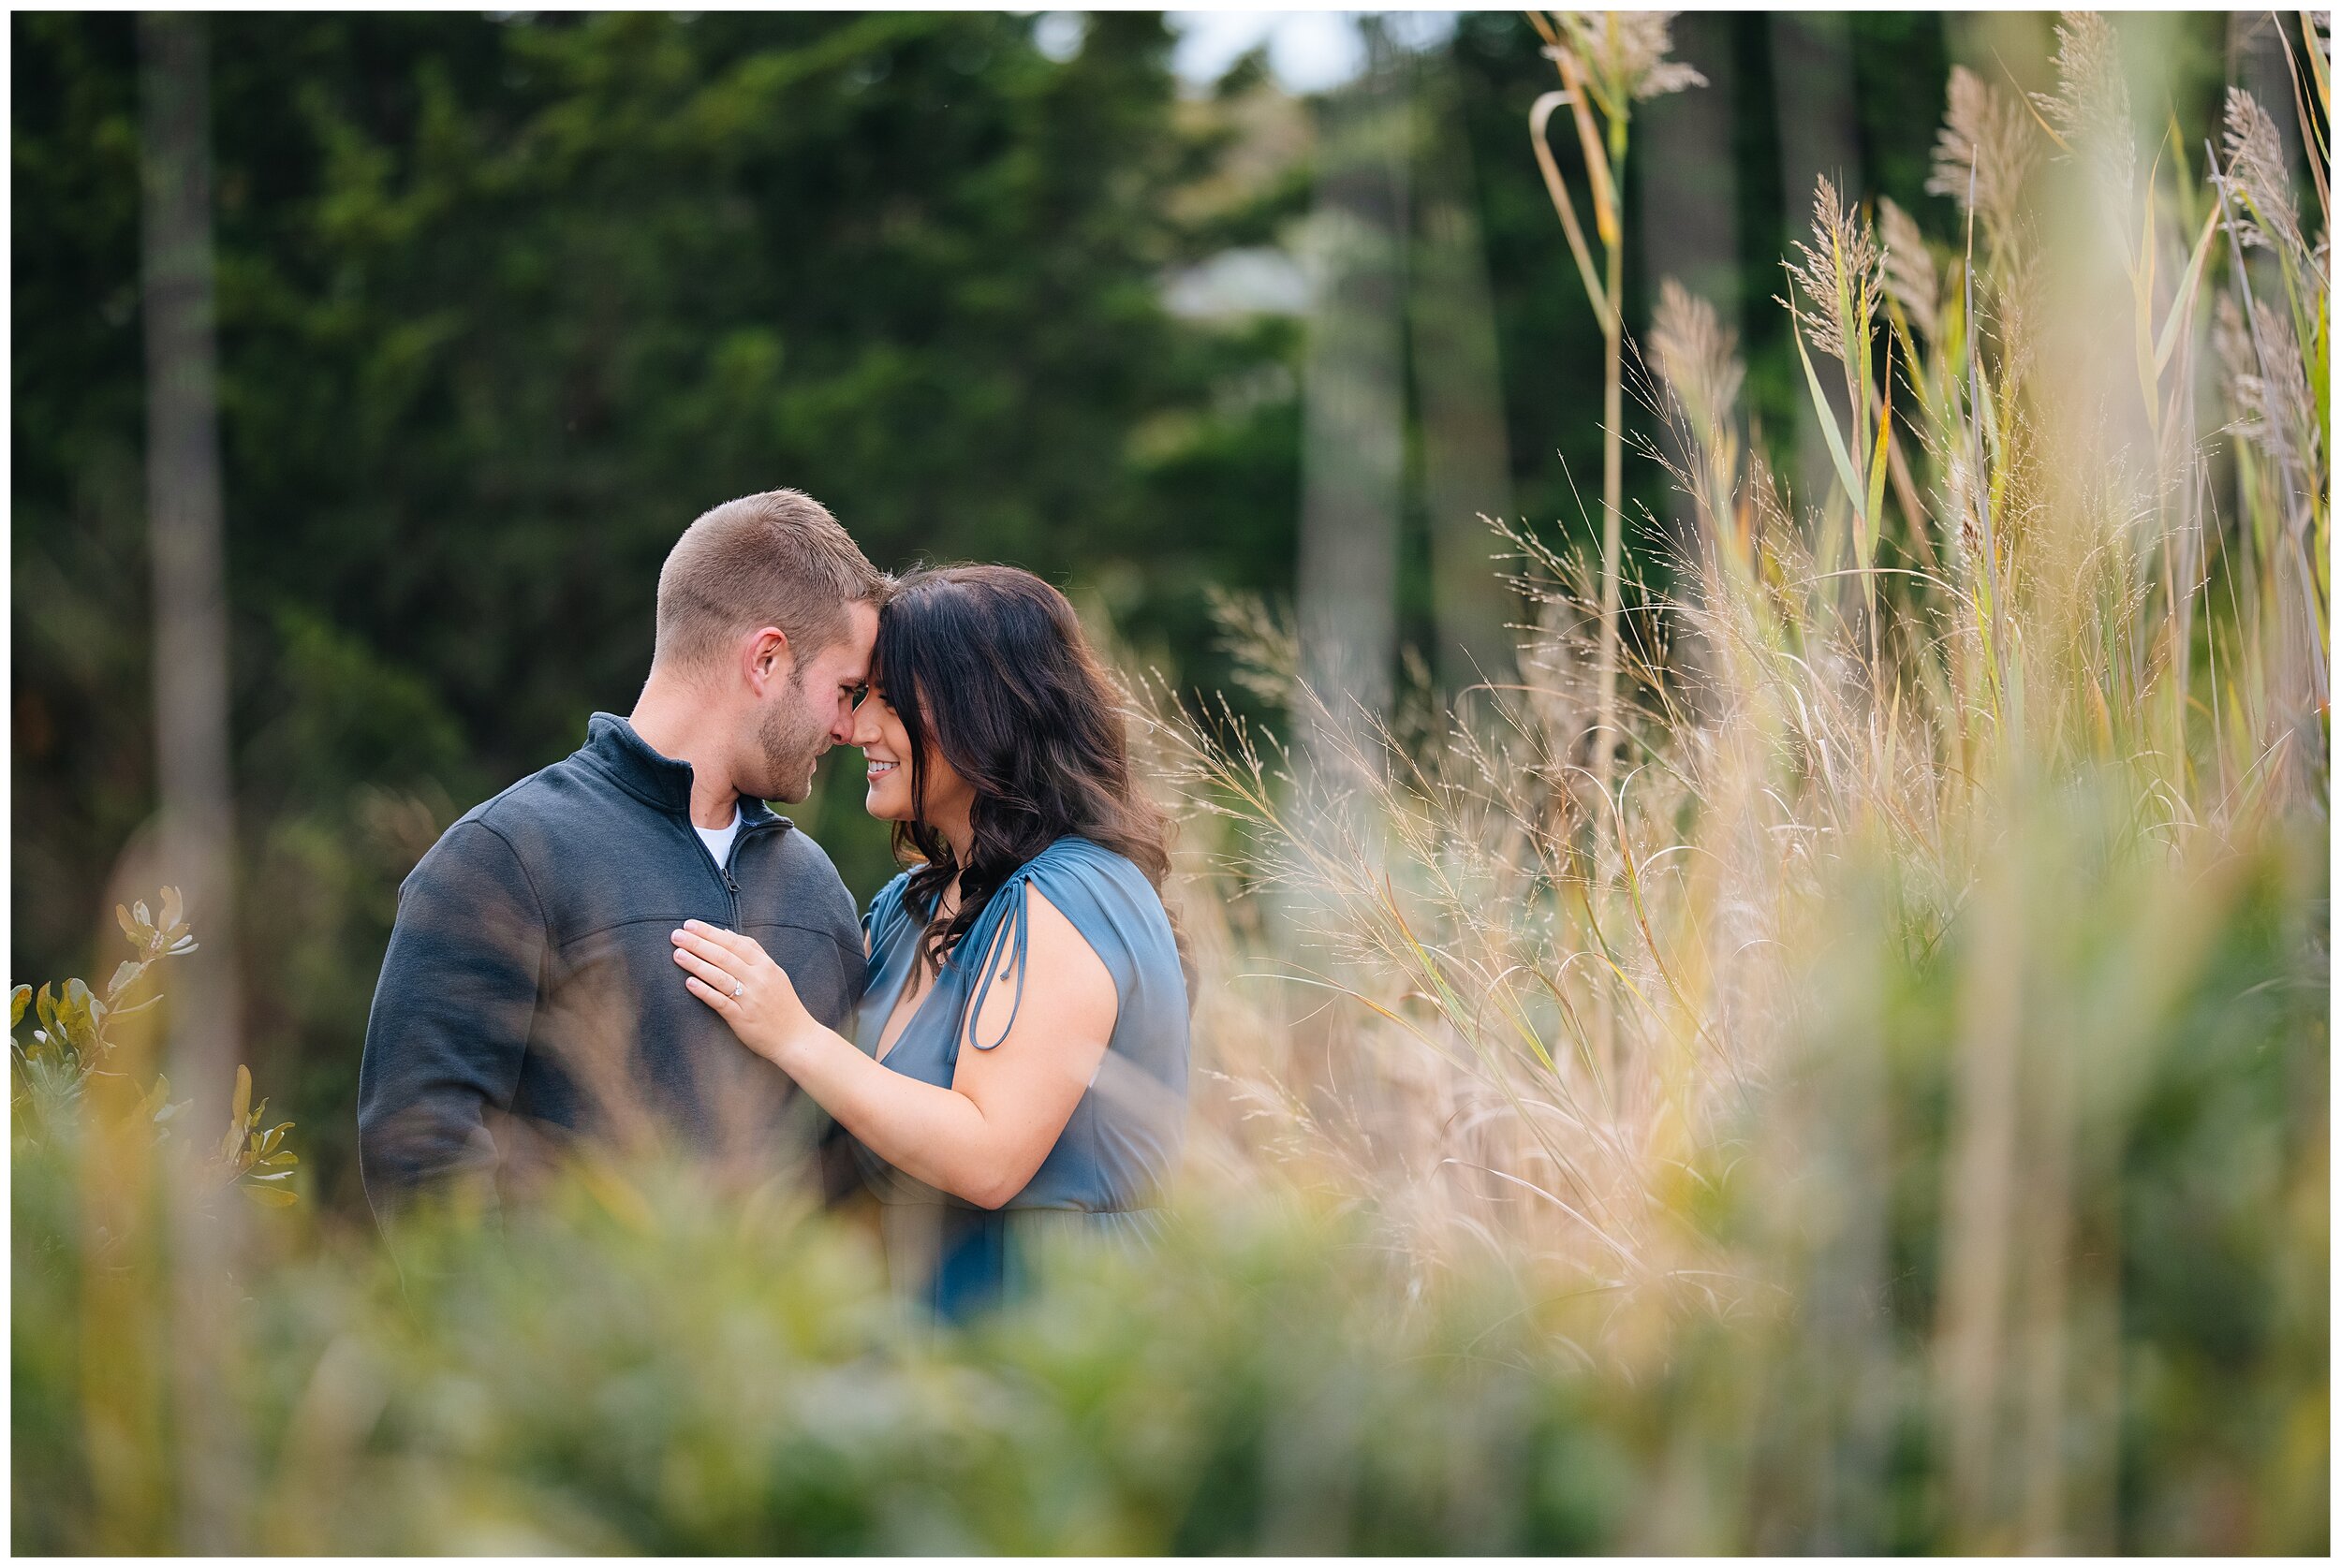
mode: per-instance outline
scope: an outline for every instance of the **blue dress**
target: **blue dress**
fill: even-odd
[[[1100,1067],[1028,1185],[1000,1209],[989,1211],[908,1176],[854,1139],[853,1150],[862,1179],[879,1202],[890,1271],[945,1318],[961,1318],[1021,1287],[1043,1235],[1067,1232],[1128,1242],[1152,1236],[1154,1206],[1178,1158],[1185,1121],[1189,1038],[1186,984],[1168,916],[1155,887],[1132,862],[1085,839],[1067,836],[1024,863],[988,901],[881,1060],[890,1070],[942,1088],[950,1086],[970,1015],[979,1017],[993,984],[1013,987],[1011,1008],[1022,1008],[1028,942],[1028,890],[1036,887],[1096,951],[1116,985],[1119,1010]],[[856,1045],[875,1057],[891,1014],[916,973],[924,914],[905,907],[906,872],[880,890],[864,919],[870,947],[868,983],[853,1031]],[[976,970],[1004,928],[1006,965]],[[1010,1021],[975,1048],[996,1048],[1014,1020]]]

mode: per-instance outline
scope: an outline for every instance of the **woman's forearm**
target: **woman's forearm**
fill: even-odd
[[[1023,1189],[1044,1160],[1073,1106],[1069,1100],[1046,1130],[1046,1093],[1037,1106],[1011,1093],[1016,1108],[990,1115],[973,1093],[920,1082],[885,1067],[808,1014],[785,973],[755,941],[693,920],[672,933],[689,992],[720,1013],[744,1045],[786,1072],[846,1129],[882,1158],[920,1180],[984,1208],[998,1208]]]
[[[839,1123],[883,1159],[912,1177],[980,1207],[997,1208],[1024,1184],[1004,1185],[1005,1151],[997,1148],[998,1137],[975,1101],[952,1089],[924,1083],[885,1067],[832,1030],[808,1028],[776,1055],[777,1063]]]

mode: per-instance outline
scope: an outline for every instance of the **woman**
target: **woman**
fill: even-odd
[[[911,866],[877,895],[864,919],[870,981],[850,1040],[816,1023],[800,1004],[786,975],[753,940],[693,921],[673,936],[689,991],[722,1015],[745,1045],[783,1068],[852,1136],[863,1178],[880,1202],[890,1268],[946,1316],[960,1317],[1014,1286],[1040,1233],[1058,1230],[1139,1238],[1177,1153],[1185,1110],[1188,1004],[1181,950],[1158,890],[1169,866],[1164,818],[1135,788],[1112,691],[1064,595],[1031,574],[999,565],[925,569],[904,579],[886,606],[853,741],[866,754],[868,812],[893,824],[896,853]]]

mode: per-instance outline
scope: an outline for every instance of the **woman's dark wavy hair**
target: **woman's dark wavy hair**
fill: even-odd
[[[1168,818],[1134,785],[1124,723],[1112,683],[1091,649],[1069,603],[1058,590],[1028,572],[1004,565],[972,564],[920,568],[899,579],[882,610],[871,672],[906,730],[914,819],[893,826],[894,852],[912,865],[907,905],[927,920],[920,955],[937,969],[1015,871],[1062,836],[1080,835],[1134,862],[1159,892],[1170,868]],[[925,820],[930,745],[973,787],[973,840],[967,864],[960,865],[949,842]],[[960,904],[947,922],[935,919],[940,895],[956,874],[960,881]]]

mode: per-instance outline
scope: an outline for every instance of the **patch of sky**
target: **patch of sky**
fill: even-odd
[[[1035,47],[1048,59],[1061,64],[1070,61],[1080,53],[1087,29],[1085,18],[1080,12],[1067,11],[1040,12],[1034,22],[1033,38]]]
[[[1429,49],[1452,36],[1457,13],[1450,11],[1274,11],[1227,9],[1169,12],[1168,19],[1176,37],[1172,67],[1191,92],[1209,88],[1242,55],[1264,45],[1271,72],[1285,91],[1297,95],[1325,93],[1353,81],[1365,68],[1366,50],[1360,24],[1362,17],[1377,17],[1393,40],[1409,49]]]
[[[1215,318],[1251,315],[1299,315],[1306,312],[1311,299],[1311,281],[1294,258],[1285,251],[1267,247],[1249,247],[1223,252],[1196,266],[1180,271],[1170,279],[1165,289],[1165,306],[1174,315],[1196,318]]]

